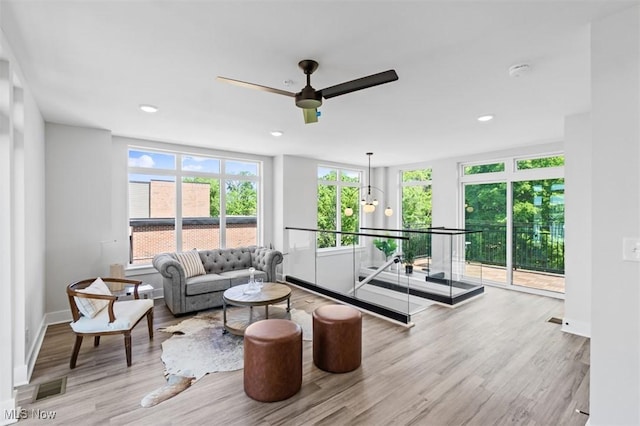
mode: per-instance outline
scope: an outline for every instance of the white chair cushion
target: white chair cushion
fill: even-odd
[[[110,331],[117,331],[131,329],[136,323],[149,309],[153,307],[153,300],[149,299],[136,299],[138,300],[118,301],[114,303],[115,322],[109,324],[109,314],[108,309],[103,309],[93,318],[83,316],[78,321],[72,322],[70,324],[74,332],[81,333],[92,333]]]
[[[81,314],[86,317],[93,318],[108,305],[109,301],[108,300],[87,298],[78,297],[74,297],[77,306]],[[79,293],[95,294],[102,295],[112,295],[112,294],[108,287],[101,278],[97,278],[93,283],[84,289],[78,290]]]

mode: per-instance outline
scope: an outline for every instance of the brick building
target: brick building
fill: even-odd
[[[148,182],[129,182],[130,252],[130,263],[135,264],[149,263],[154,254],[164,252],[172,252],[176,250],[175,235],[175,211],[176,199],[175,182],[152,180]],[[182,183],[182,209],[183,213],[182,228],[182,250],[221,248],[220,217],[210,217],[210,185],[206,183],[186,183]],[[257,218],[253,216],[227,216],[224,228],[226,238],[225,247],[236,247],[257,244]]]

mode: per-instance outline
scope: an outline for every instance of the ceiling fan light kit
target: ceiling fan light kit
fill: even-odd
[[[291,97],[295,98],[295,104],[303,110],[303,116],[305,123],[314,123],[318,121],[319,114],[317,108],[321,106],[323,98],[327,99],[360,90],[398,80],[398,76],[395,70],[390,70],[342,83],[319,90],[315,90],[311,85],[311,74],[316,71],[319,65],[317,61],[309,59],[305,59],[297,63],[306,75],[306,85],[300,92],[296,93],[219,76],[218,75],[217,80],[240,86],[264,91]]]

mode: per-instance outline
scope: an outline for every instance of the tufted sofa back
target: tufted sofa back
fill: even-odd
[[[256,249],[255,245],[251,247],[230,248],[224,249],[205,250],[199,251],[200,257],[203,263],[206,273],[218,273],[242,269],[246,269],[252,267],[252,254]]]

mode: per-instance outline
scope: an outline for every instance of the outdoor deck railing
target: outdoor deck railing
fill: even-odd
[[[513,247],[513,267],[517,269],[564,274],[564,223],[544,223],[522,224],[514,224],[512,237]],[[487,265],[506,266],[507,229],[506,225],[467,222],[465,228],[482,231],[482,234],[468,234],[466,241],[466,259],[470,261],[477,261]],[[415,240],[418,251],[416,258],[429,257],[431,253],[431,242],[427,234],[422,237],[417,236]],[[406,224],[404,228],[413,230],[427,229],[428,225],[420,224]],[[420,237],[425,240],[417,241]]]

